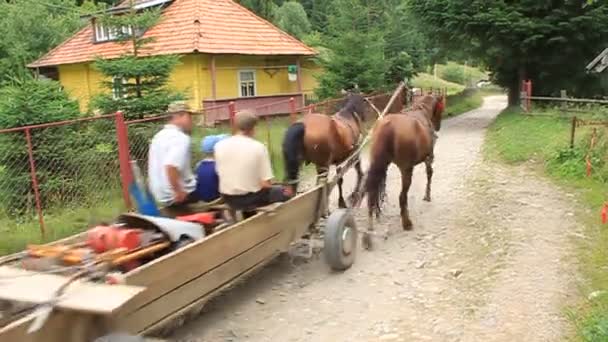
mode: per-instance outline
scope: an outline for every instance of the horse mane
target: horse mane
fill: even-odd
[[[337,115],[348,118],[352,118],[354,117],[353,113],[358,112],[358,110],[357,106],[358,102],[363,100],[361,95],[359,94],[351,94],[351,95],[347,97],[342,108],[338,111]],[[363,115],[363,113],[358,113],[359,115]]]

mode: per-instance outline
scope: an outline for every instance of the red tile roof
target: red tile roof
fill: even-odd
[[[163,12],[161,21],[145,33],[144,37],[154,37],[154,41],[145,46],[146,51],[141,54],[152,55],[193,53],[263,55],[316,55],[314,50],[231,0],[174,0]],[[114,42],[95,43],[93,26],[89,25],[33,63],[28,67],[38,67],[77,63],[91,61],[97,56],[105,58],[114,58],[129,51],[129,45],[124,45]]]

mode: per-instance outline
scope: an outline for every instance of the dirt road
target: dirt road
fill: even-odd
[[[295,266],[285,257],[211,305],[205,314],[176,332],[174,339],[180,341],[524,341],[559,341],[569,332],[563,309],[573,291],[574,275],[569,237],[578,231],[570,206],[571,197],[522,168],[507,167],[483,161],[481,151],[486,128],[506,104],[505,97],[487,97],[482,108],[445,122],[437,146],[432,204],[423,201],[425,178],[422,167],[417,168],[410,196],[410,208],[415,230],[406,233],[400,230],[398,207],[400,180],[399,171],[391,167],[388,180],[388,202],[384,217],[377,226],[389,228],[392,235],[387,242],[378,241],[373,252],[360,251],[354,267],[343,274],[330,272],[321,259]],[[364,210],[360,209],[358,220],[364,225]]]

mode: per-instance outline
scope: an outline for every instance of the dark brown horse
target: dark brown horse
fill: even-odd
[[[380,211],[380,202],[386,178],[388,166],[393,163],[400,169],[402,177],[402,189],[399,199],[401,211],[402,225],[404,230],[409,230],[412,226],[407,207],[407,196],[410,186],[414,167],[422,162],[426,163],[427,183],[424,201],[431,201],[431,181],[433,173],[434,144],[436,139],[435,131],[439,131],[441,127],[441,121],[444,108],[443,98],[432,95],[426,95],[416,101],[411,110],[400,114],[388,115],[379,120],[373,132],[370,159],[370,165],[365,186],[365,192],[368,197],[368,212],[370,225],[369,229],[373,232],[373,214]],[[364,242],[368,248],[371,247],[370,234],[365,234]]]
[[[333,116],[316,113],[306,114],[303,119],[291,125],[286,132],[283,143],[283,154],[285,162],[286,176],[286,181],[297,188],[299,173],[302,162],[312,163],[316,165],[318,175],[325,173],[329,170],[330,165],[338,165],[344,161],[357,149],[362,132],[364,122],[370,118],[373,112],[363,95],[356,92],[348,92],[340,110]],[[358,157],[354,165],[357,175],[357,184],[355,189],[359,188],[363,174]],[[338,179],[339,197],[339,207],[346,207],[342,189],[343,179]],[[403,108],[405,93],[395,104],[393,108]],[[378,97],[378,101],[382,101],[382,97]]]

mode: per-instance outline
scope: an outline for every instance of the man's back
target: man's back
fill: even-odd
[[[273,179],[270,161],[266,147],[261,143],[249,137],[242,135],[236,135],[217,143],[215,150],[216,169],[219,176],[220,184],[219,189],[221,194],[230,195],[241,195],[258,192],[262,189],[261,182]]]

